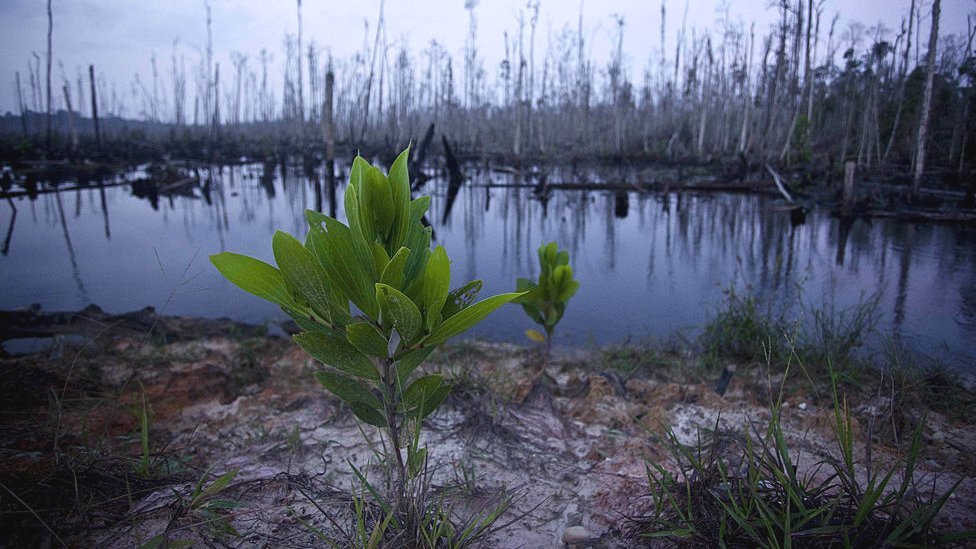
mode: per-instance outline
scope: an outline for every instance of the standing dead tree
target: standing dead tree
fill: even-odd
[[[48,31],[47,29],[47,53],[46,76],[46,145],[48,150],[51,150],[52,140],[52,94],[51,87],[52,55],[53,14],[52,7],[52,0],[48,0],[47,5]]]
[[[916,151],[914,173],[912,187],[913,195],[917,194],[924,169],[926,138],[929,124],[936,53],[939,29],[940,7],[941,0],[934,0],[932,5],[931,26],[927,57],[926,81],[916,142]]]

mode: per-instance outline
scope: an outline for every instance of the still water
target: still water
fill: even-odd
[[[810,211],[804,224],[793,227],[780,199],[730,194],[663,194],[588,190],[555,191],[542,203],[527,186],[487,186],[514,182],[510,175],[472,171],[448,211],[448,182],[435,177],[419,192],[432,194],[431,222],[437,243],[444,245],[452,260],[452,287],[472,278],[484,279],[484,295],[513,290],[517,276],[534,277],[537,269],[536,247],[553,239],[569,250],[581,290],[571,303],[557,333],[557,344],[569,345],[696,336],[705,320],[722,306],[728,287],[750,287],[768,308],[796,316],[813,307],[840,311],[870,298],[878,299],[879,341],[894,339],[956,367],[976,368],[976,232],[967,227],[860,220],[846,228],[824,211]],[[303,210],[320,206],[328,213],[329,197],[317,181],[292,170],[268,172],[258,163],[203,172],[206,189],[198,185],[155,197],[125,184],[20,197],[0,204],[0,227],[6,240],[0,262],[0,310],[38,303],[46,310],[77,310],[93,302],[109,312],[120,313],[152,305],[160,314],[231,318],[252,323],[274,323],[286,318],[276,307],[238,290],[218,275],[206,256],[224,250],[245,253],[273,263],[270,242],[276,228],[304,237]],[[532,326],[519,308],[509,305],[472,332],[485,339],[527,342],[522,332]],[[119,177],[132,182],[146,176],[137,170]]]

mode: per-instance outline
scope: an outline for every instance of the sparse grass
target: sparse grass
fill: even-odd
[[[262,351],[267,347],[267,340],[263,338],[248,338],[242,340],[234,358],[234,364],[230,372],[230,379],[228,385],[230,392],[237,393],[248,386],[261,383],[269,377],[269,372],[266,366],[261,362]]]
[[[907,457],[888,481],[887,468],[874,474],[874,487],[860,475],[860,501],[841,495],[856,489],[837,486],[848,467],[841,451],[834,462],[823,462],[819,475],[790,479],[790,466],[799,463],[795,446],[786,447],[785,459],[776,437],[793,437],[797,431],[774,420],[772,430],[764,424],[744,432],[703,434],[701,444],[681,449],[685,471],[695,471],[691,489],[680,472],[673,471],[673,498],[687,510],[686,493],[694,496],[695,535],[670,538],[680,544],[709,544],[708,529],[724,516],[727,546],[756,546],[768,527],[754,516],[739,517],[757,533],[749,533],[727,509],[733,489],[740,508],[773,517],[773,531],[781,534],[789,517],[793,546],[817,545],[851,524],[851,508],[878,492],[877,505],[849,535],[851,546],[868,545],[873,536],[891,536],[899,522],[889,516],[905,517],[912,523],[894,537],[934,543],[939,536],[925,530],[933,499],[923,497],[932,486],[911,485],[900,502],[885,502],[887,494],[898,491],[920,427],[924,438],[913,463],[933,459],[955,473],[961,469],[954,452],[949,459],[929,447],[929,431],[921,421],[927,409],[931,422],[970,424],[976,416],[976,396],[952,372],[932,359],[912,355],[895,345],[873,358],[881,368],[866,367],[853,338],[844,339],[841,328],[822,331],[830,337],[800,338],[798,323],[777,329],[796,328],[791,341],[779,335],[785,358],[777,365],[770,356],[756,359],[735,380],[756,384],[767,373],[780,381],[788,364],[795,369],[799,359],[808,375],[786,375],[783,391],[808,394],[825,407],[834,405],[832,386],[847,394],[852,405],[838,404],[845,422],[854,415],[865,426],[866,408],[892,414],[877,417],[868,438],[903,451]],[[161,370],[175,363],[212,357],[204,344],[190,342],[171,344],[147,354],[145,346],[115,352],[108,345],[82,353],[62,404],[66,419],[60,464],[33,476],[0,474],[0,481],[26,503],[22,505],[0,489],[0,528],[15,533],[14,545],[35,546],[52,537],[27,505],[70,545],[87,538],[78,534],[94,516],[122,525],[132,506],[152,491],[192,481],[185,466],[169,469],[164,441],[147,428],[152,475],[133,474],[145,457],[138,385],[139,376],[106,390],[106,377],[97,370],[100,364],[110,373],[114,364],[134,363]],[[324,517],[299,519],[313,522],[340,546],[361,546],[374,539],[382,546],[406,546],[413,535],[420,546],[463,546],[479,528],[492,528],[508,519],[495,513],[509,494],[483,489],[474,470],[463,465],[437,474],[437,481],[411,489],[411,517],[395,522],[367,489],[357,482],[354,498],[348,489],[340,496],[344,506],[322,505],[351,537],[345,539]],[[458,434],[487,435],[515,444],[530,443],[505,430],[509,402],[505,374],[492,374],[490,366],[504,363],[534,365],[542,360],[524,348],[459,341],[434,354],[426,368],[443,374],[455,386],[446,406],[469,420]],[[593,348],[589,359],[577,352],[557,367],[614,373],[618,378],[651,377],[670,382],[710,383],[717,373],[701,365],[701,356],[680,344],[642,341]],[[48,385],[61,389],[64,374],[45,357],[20,358],[15,368],[3,365],[7,382],[0,385],[11,409],[48,409]],[[247,535],[241,521],[231,520],[227,510],[218,510],[216,518],[187,511],[168,544],[175,547],[195,527],[192,537],[221,543],[234,542],[214,527],[222,515]],[[97,405],[102,416],[109,410],[135,424],[124,427],[125,437],[105,439],[101,428],[90,431],[78,417]],[[231,360],[252,366],[270,363],[282,348],[250,339]],[[291,454],[302,452],[300,433],[285,427],[270,433],[260,421],[252,424],[255,439],[280,438]],[[837,357],[854,356],[837,368],[835,383],[817,374],[829,369],[806,363],[814,343],[834,349],[818,353],[828,365]],[[54,435],[44,432],[36,452],[44,459]],[[137,541],[148,546],[162,542],[157,529]],[[824,326],[859,326],[861,321],[823,320]],[[680,516],[664,516],[670,526],[655,527],[669,533]],[[806,531],[796,526],[818,511]],[[30,456],[6,454],[0,457],[29,461]],[[382,463],[369,469],[378,478],[382,476]],[[806,507],[786,503],[797,496]],[[722,363],[744,363],[721,355]],[[689,452],[699,469],[687,464]],[[824,488],[825,478],[833,476],[834,483]],[[39,421],[54,421],[41,412]],[[817,520],[825,523],[811,533]],[[556,392],[558,397],[579,397]],[[864,461],[854,467],[863,472]]]
[[[725,358],[748,364],[767,364],[779,370],[795,356],[802,360],[808,370],[815,373],[823,373],[829,364],[844,375],[867,365],[871,360],[863,351],[876,330],[878,319],[878,296],[870,297],[844,309],[838,309],[832,304],[816,305],[798,300],[796,307],[798,318],[789,319],[783,310],[764,309],[761,302],[748,288],[740,293],[733,285],[726,292],[726,302],[705,325],[698,342],[704,355],[706,364],[713,365]]]
[[[607,345],[596,349],[600,369],[618,373],[626,379],[635,376],[644,375],[686,379],[690,373],[696,380],[700,380],[700,376],[691,372],[687,367],[691,366],[680,355],[680,351],[671,345],[662,344],[652,340],[642,340],[636,343],[628,341]]]
[[[312,486],[296,487],[320,513],[327,526],[316,526],[311,521],[313,517],[301,517],[291,508],[290,513],[322,542],[332,548],[347,547],[403,549],[426,549],[479,547],[494,533],[522,519],[526,514],[520,514],[504,522],[499,522],[520,496],[503,489],[488,491],[479,488],[473,470],[467,470],[453,482],[437,487],[433,481],[436,468],[425,462],[408,486],[408,506],[400,513],[395,515],[391,503],[382,497],[379,490],[367,477],[367,473],[354,467],[357,478],[349,494],[331,493],[330,497],[345,500],[350,513],[337,513],[334,506],[323,506],[316,500]]]
[[[934,494],[934,488],[920,485],[915,473],[922,447],[924,420],[916,426],[905,458],[888,467],[880,467],[871,460],[873,439],[867,436],[863,462],[856,457],[852,417],[845,397],[838,396],[837,377],[833,377],[831,394],[834,407],[833,431],[837,442],[836,451],[813,466],[798,469],[797,452],[789,447],[781,418],[782,394],[768,406],[772,417],[765,428],[752,424],[739,433],[721,431],[717,420],[713,432],[699,434],[697,443],[683,446],[670,428],[665,429],[665,444],[677,467],[675,472],[658,463],[648,462],[647,469],[651,503],[645,516],[631,518],[630,535],[646,542],[665,540],[682,547],[884,547],[944,545],[972,537],[976,533],[966,532],[941,535],[933,530],[934,519],[959,483],[944,493]]]
[[[782,343],[783,330],[788,326],[784,317],[762,312],[756,297],[749,292],[743,293],[737,292],[733,286],[726,290],[727,299],[725,304],[705,326],[699,339],[707,364],[713,365],[723,358],[730,359],[746,363],[756,363],[768,357],[778,364],[788,356],[788,350]]]

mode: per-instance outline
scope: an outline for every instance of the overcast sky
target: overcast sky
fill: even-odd
[[[60,60],[71,83],[90,62],[123,92],[139,72],[143,82],[151,82],[150,57],[155,51],[163,78],[175,43],[187,59],[188,70],[200,58],[206,41],[204,0],[54,0],[54,83],[61,82]],[[231,52],[244,52],[254,58],[263,47],[275,54],[275,76],[280,77],[284,34],[297,32],[296,3],[286,0],[212,0],[215,60],[229,69]],[[583,17],[589,52],[602,64],[608,57],[613,34],[613,14],[619,14],[626,19],[624,49],[633,77],[660,48],[661,0],[583,0]],[[465,0],[387,0],[385,10],[388,41],[405,41],[415,55],[434,38],[460,59],[469,24]],[[34,52],[44,57],[47,24],[44,0],[1,0],[0,13],[0,112],[17,109],[13,73],[19,70],[27,88],[27,65]],[[305,43],[312,40],[338,57],[349,56],[362,48],[365,17],[375,26],[380,0],[304,0],[303,5]],[[478,47],[491,77],[503,55],[503,32],[516,33],[518,12],[525,9],[525,0],[484,0],[475,7],[478,27]],[[756,24],[757,35],[764,34],[776,16],[766,0],[689,0],[688,28],[712,28],[725,4],[733,19]],[[871,26],[881,22],[895,35],[910,0],[826,0],[823,35],[834,13],[840,11],[840,29],[853,20]],[[567,25],[575,29],[580,7],[579,0],[541,0],[537,41],[537,60],[545,49],[548,35]],[[966,14],[976,12],[976,0],[942,0],[942,33],[966,33]],[[666,0],[669,50],[681,25],[686,0]],[[922,33],[927,37],[929,21],[924,19]],[[192,95],[192,81],[186,85]]]

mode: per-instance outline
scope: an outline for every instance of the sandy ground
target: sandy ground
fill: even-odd
[[[4,409],[0,477],[29,506],[58,495],[51,507],[69,511],[8,516],[7,527],[23,528],[22,539],[73,546],[130,547],[143,545],[161,533],[202,546],[308,547],[321,545],[309,525],[331,535],[351,517],[352,463],[380,479],[363,433],[379,444],[378,432],[358,424],[341,402],[327,394],[311,377],[319,366],[286,338],[209,337],[167,344],[124,335],[98,339],[94,351],[58,345],[37,354],[2,359]],[[640,368],[628,376],[604,368],[597,351],[563,351],[545,368],[539,353],[507,345],[470,342],[442,349],[424,368],[449,374],[457,383],[453,395],[427,422],[422,436],[429,449],[434,491],[452,486],[458,514],[504,492],[516,497],[501,523],[520,518],[485,541],[487,547],[560,547],[565,533],[580,538],[579,547],[626,547],[634,544],[626,535],[629,517],[644,512],[649,501],[645,465],[650,459],[679,474],[663,445],[664,425],[670,425],[681,443],[691,443],[716,425],[727,430],[762,429],[769,418],[762,383],[739,374],[723,397],[715,393],[711,380],[680,379],[653,368]],[[938,521],[957,529],[976,529],[976,438],[973,428],[930,414],[918,481],[941,492],[960,482]],[[816,473],[816,464],[835,454],[833,411],[814,403],[801,391],[788,394],[782,418],[800,473]],[[238,475],[218,496],[240,505],[219,513],[242,537],[219,536],[202,513],[185,508],[198,477],[209,467],[210,478],[235,469]],[[150,476],[137,474],[141,451],[139,435],[141,409],[149,413]],[[855,406],[855,428],[863,438],[872,415],[886,408],[882,398]],[[900,449],[875,443],[871,459],[875,468],[897,461]],[[5,497],[3,511],[15,509],[19,503]]]

